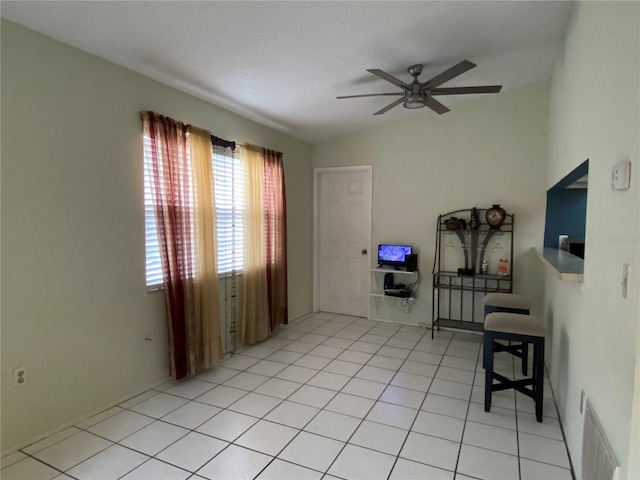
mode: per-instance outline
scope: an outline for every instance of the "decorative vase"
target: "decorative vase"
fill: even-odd
[[[452,217],[444,221],[446,230],[460,230],[464,228],[460,218]]]
[[[470,221],[470,229],[473,230],[478,230],[480,226],[480,222],[479,217],[477,211],[478,210],[474,207],[472,210]]]

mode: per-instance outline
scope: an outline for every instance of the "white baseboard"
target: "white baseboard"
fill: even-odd
[[[87,414],[83,415],[52,429],[45,433],[41,434],[0,453],[0,457],[4,457],[32,444],[68,428],[76,424],[102,412],[103,411],[115,406],[158,386],[172,379],[168,376],[167,378],[140,389],[132,393],[107,404]]]

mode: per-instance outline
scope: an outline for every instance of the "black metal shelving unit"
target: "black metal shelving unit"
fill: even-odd
[[[495,292],[512,293],[513,281],[511,274],[505,276],[497,274],[495,265],[489,265],[489,274],[479,274],[483,260],[487,257],[487,251],[498,251],[493,256],[501,256],[508,260],[509,272],[513,272],[513,243],[514,215],[506,214],[504,223],[498,228],[491,228],[484,220],[487,209],[475,208],[481,223],[475,230],[469,227],[473,208],[447,212],[439,216],[436,231],[436,250],[434,258],[432,300],[432,338],[434,330],[441,327],[456,328],[474,331],[482,331],[484,320],[482,311],[484,294]],[[463,219],[466,223],[465,228],[454,230],[447,229],[446,220],[452,217]],[[462,257],[453,253],[457,250],[462,250]],[[457,268],[463,269],[468,274],[459,273]],[[500,241],[509,246],[502,247]]]

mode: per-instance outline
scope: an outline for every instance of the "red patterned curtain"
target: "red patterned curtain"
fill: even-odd
[[[264,196],[265,218],[266,264],[269,315],[271,332],[279,325],[288,323],[287,264],[287,238],[286,197],[282,153],[263,148],[264,164]]]
[[[169,118],[149,112],[141,112],[145,133],[151,140],[151,166],[152,190],[156,207],[156,219],[164,279],[165,299],[170,347],[171,375],[180,380],[188,374],[188,357],[187,338],[191,332],[187,332],[187,325],[194,323],[188,318],[193,316],[193,277],[194,257],[192,236],[193,214],[192,206],[193,200],[187,151],[187,126]]]

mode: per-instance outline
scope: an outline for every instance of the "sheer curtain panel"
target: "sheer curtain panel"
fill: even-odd
[[[252,145],[245,145],[241,152],[245,170],[246,194],[245,210],[243,215],[244,225],[244,252],[241,325],[244,343],[253,344],[266,339],[270,332],[266,264],[264,197],[263,155],[262,148]]]
[[[194,245],[195,249],[194,262],[194,319],[193,338],[189,338],[189,374],[195,374],[197,369],[217,366],[222,355],[218,269],[217,264],[217,231],[212,154],[210,132],[189,125],[189,148],[192,167],[192,182],[194,189]]]
[[[141,112],[144,136],[150,140],[150,148],[144,151],[150,157],[145,159],[155,206],[158,240],[161,259],[169,343],[170,372],[177,380],[196,373],[199,368],[212,366],[218,364],[221,352],[215,238],[214,194],[211,162],[210,133],[152,112]]]
[[[190,176],[190,168],[187,158],[187,149],[186,126],[180,122],[149,112],[142,112],[142,118],[144,135],[151,139],[150,158],[149,164],[152,191],[156,208],[156,221],[162,266],[169,346],[170,364],[170,374],[176,378],[183,378],[188,372],[187,346],[187,319],[193,315],[193,285],[191,273],[193,269],[192,226],[192,196]]]
[[[264,164],[264,196],[265,218],[266,266],[270,330],[272,331],[280,325],[288,323],[287,243],[287,230],[286,197],[282,153],[263,148]]]

